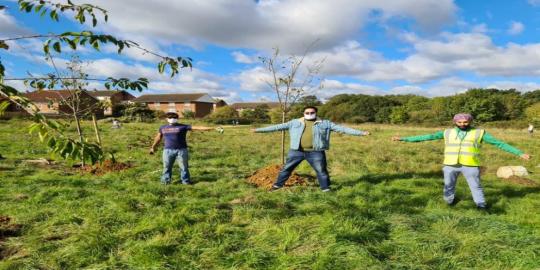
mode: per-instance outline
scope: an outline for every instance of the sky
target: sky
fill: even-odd
[[[322,79],[322,88],[313,89],[307,94],[314,94],[323,100],[342,93],[379,95],[396,94],[415,94],[429,97],[453,95],[474,88],[516,89],[523,92],[540,89],[540,10],[540,0],[492,0],[488,1],[414,0],[186,0],[104,0],[72,1],[78,4],[87,3],[97,5],[109,11],[109,21],[95,26],[77,24],[69,14],[60,17],[60,22],[53,22],[47,17],[19,12],[16,1],[0,0],[0,5],[6,5],[8,9],[0,10],[0,39],[28,35],[88,30],[115,35],[120,38],[132,40],[147,48],[165,55],[189,57],[193,59],[193,69],[183,69],[179,75],[173,78],[156,70],[158,59],[131,48],[119,55],[108,45],[97,52],[91,49],[83,49],[76,52],[85,63],[84,71],[94,78],[121,77],[136,78],[145,77],[150,80],[149,89],[135,95],[159,93],[205,93],[228,102],[267,101],[277,100],[275,94],[266,82],[271,78],[259,58],[271,55],[272,49],[278,47],[282,55],[300,55],[309,47],[304,64],[304,68],[323,60],[318,77]],[[43,40],[33,39],[9,42],[10,50],[0,50],[0,59],[6,67],[6,78],[27,77],[29,73],[36,76],[55,72],[50,62],[45,61],[41,48]],[[61,70],[74,52],[68,50],[52,59]],[[29,90],[19,81],[8,82],[22,91]],[[94,82],[89,85],[90,89],[104,89]]]

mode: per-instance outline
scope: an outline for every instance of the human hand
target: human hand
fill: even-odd
[[[528,154],[523,154],[519,156],[521,157],[521,158],[525,160],[530,160],[531,156]]]
[[[256,133],[256,129],[255,128],[251,128],[250,131],[254,133]]]
[[[390,139],[393,141],[399,141],[402,139],[398,136],[394,136]]]
[[[149,154],[152,155],[156,152],[155,151],[154,147],[151,147],[149,151]]]
[[[364,131],[363,136],[367,136],[372,134],[368,131]]]

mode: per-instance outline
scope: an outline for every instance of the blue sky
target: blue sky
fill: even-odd
[[[135,41],[152,50],[172,56],[188,56],[194,59],[194,70],[184,70],[179,77],[171,78],[157,74],[156,59],[132,49],[118,56],[112,48],[103,48],[101,52],[82,50],[78,52],[83,60],[88,61],[85,70],[93,77],[148,77],[152,83],[146,93],[181,93],[206,92],[215,97],[223,98],[229,102],[245,101],[274,100],[276,95],[266,85],[269,75],[258,60],[258,56],[267,56],[277,45],[284,55],[299,53],[315,40],[319,40],[306,58],[306,65],[325,58],[320,74],[324,88],[312,91],[322,100],[341,93],[364,94],[417,94],[427,96],[451,95],[475,87],[515,88],[523,92],[540,89],[540,40],[540,0],[492,1],[406,0],[383,1],[367,0],[310,0],[235,0],[177,1],[155,0],[95,0],[86,2],[101,6],[109,11],[110,21],[91,30],[104,32]],[[61,17],[59,23],[34,15],[18,12],[16,1],[0,1],[9,8],[0,12],[0,38],[39,33],[58,33],[66,31],[92,29],[90,25],[79,25],[69,17]],[[44,61],[40,49],[40,40],[10,42],[11,50],[0,52],[1,61],[6,65],[8,77],[26,77],[28,72],[38,75],[53,72],[51,65]],[[54,57],[61,68],[72,53],[68,51]],[[20,82],[9,82],[22,90],[27,90]],[[102,89],[99,84],[91,83],[90,88]]]

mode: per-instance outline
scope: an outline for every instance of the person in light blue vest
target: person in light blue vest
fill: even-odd
[[[271,191],[277,190],[283,187],[293,171],[303,160],[307,160],[311,167],[316,171],[317,177],[321,189],[324,193],[330,191],[330,178],[327,169],[327,164],[325,150],[329,150],[330,135],[332,131],[356,136],[369,135],[369,132],[352,129],[338,125],[328,120],[317,118],[317,108],[312,106],[304,107],[304,117],[292,120],[286,123],[276,125],[252,130],[252,131],[261,133],[288,130],[290,137],[290,148],[285,165],[281,169],[276,181],[272,186]]]

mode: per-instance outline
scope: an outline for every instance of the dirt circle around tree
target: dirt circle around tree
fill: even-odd
[[[247,178],[247,182],[252,184],[260,188],[266,189],[270,189],[277,178],[282,166],[277,164],[273,164],[262,168],[258,170],[251,175]],[[294,172],[293,172],[285,184],[285,187],[300,186],[308,186],[312,180],[308,177],[302,176]]]

